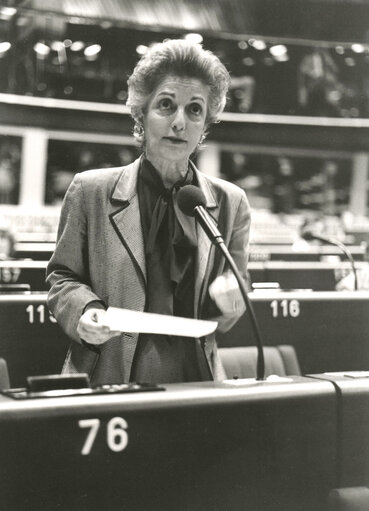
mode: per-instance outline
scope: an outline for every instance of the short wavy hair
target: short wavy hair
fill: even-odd
[[[134,135],[142,145],[143,141],[142,119],[151,94],[164,78],[171,75],[175,76],[200,79],[205,85],[209,86],[209,97],[206,120],[206,126],[217,121],[219,114],[224,110],[230,79],[230,75],[226,68],[215,54],[208,50],[204,50],[199,44],[181,39],[170,39],[160,43],[156,43],[149,47],[147,51],[139,61],[128,81],[128,94],[127,105],[131,110],[131,114],[135,122]]]

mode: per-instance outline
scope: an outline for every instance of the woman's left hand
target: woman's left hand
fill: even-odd
[[[227,273],[217,277],[211,284],[209,287],[209,293],[211,298],[213,299],[223,315],[230,316],[241,315],[246,309],[242,295],[239,289],[238,283],[235,277],[232,273]]]

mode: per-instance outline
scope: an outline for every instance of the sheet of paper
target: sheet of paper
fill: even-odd
[[[344,372],[325,372],[324,374],[329,376],[346,377],[357,379],[364,378],[369,378],[369,371],[346,371]]]
[[[293,382],[293,378],[283,377],[282,377],[275,375],[270,375],[264,380],[259,381],[255,378],[243,378],[227,379],[222,381],[222,383],[233,386],[239,386],[258,383],[276,383]]]
[[[217,326],[217,322],[185,318],[152,313],[148,313],[113,307],[109,307],[104,318],[104,324],[117,331],[134,333],[148,333],[190,337],[201,337],[214,332]]]

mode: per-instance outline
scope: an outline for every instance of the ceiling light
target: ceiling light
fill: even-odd
[[[93,44],[85,48],[84,53],[85,56],[87,57],[91,57],[97,55],[101,50],[101,45],[97,44]]]
[[[280,45],[275,45],[271,47],[270,47],[269,51],[273,57],[279,57],[287,54],[287,50],[288,51],[286,46],[282,44],[278,44]]]
[[[5,41],[0,43],[0,54],[3,54],[7,52],[11,47],[11,43],[7,41]]]
[[[352,51],[356,53],[364,53],[365,49],[364,45],[357,43],[355,43],[351,45],[351,47]]]
[[[70,47],[71,51],[77,52],[82,50],[85,46],[85,43],[81,41],[74,41],[71,45]]]
[[[52,50],[57,52],[61,51],[65,49],[63,42],[59,41],[56,40],[51,42],[50,46]]]
[[[189,33],[185,35],[185,39],[193,43],[197,44],[201,44],[203,40],[203,38],[201,34],[195,33]]]
[[[266,49],[267,45],[266,44],[263,40],[253,39],[248,40],[249,44],[257,50],[261,51]]]
[[[242,50],[244,50],[248,48],[248,45],[246,41],[239,41],[238,43],[238,47]]]
[[[280,62],[287,62],[289,60],[289,56],[288,53],[284,53],[286,54],[278,55],[273,57],[275,61]]]
[[[44,57],[48,56],[50,52],[50,47],[44,43],[39,41],[39,42],[36,43],[33,48],[34,50],[39,56]]]
[[[16,14],[17,10],[16,8],[10,7],[1,7],[0,10],[0,18],[5,20],[9,20],[11,18]]]
[[[337,54],[343,55],[345,51],[344,47],[340,45],[339,45],[335,47],[335,50]]]

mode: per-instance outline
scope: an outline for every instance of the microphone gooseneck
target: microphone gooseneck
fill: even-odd
[[[351,265],[354,277],[354,289],[358,291],[358,281],[356,268],[354,259],[351,253],[348,249],[345,244],[335,238],[327,237],[323,235],[314,232],[311,230],[307,229],[302,231],[301,236],[304,240],[308,241],[317,240],[329,244],[336,246],[344,252]]]
[[[258,353],[257,364],[257,380],[265,380],[265,364],[262,338],[256,316],[243,279],[238,269],[236,264],[228,250],[224,242],[223,238],[211,216],[206,209],[206,200],[202,191],[198,188],[192,185],[186,185],[179,190],[177,199],[179,207],[183,213],[189,216],[195,216],[210,239],[222,252],[228,263],[237,281],[247,309],[250,315],[252,326],[255,334]]]

